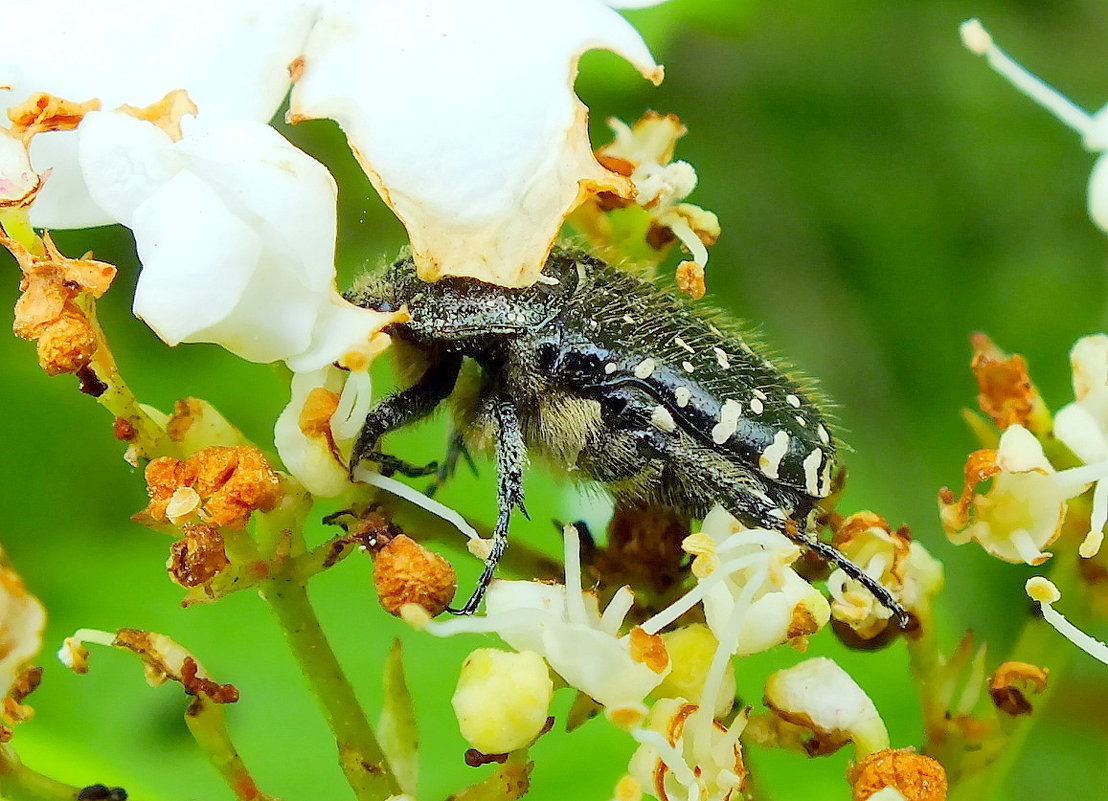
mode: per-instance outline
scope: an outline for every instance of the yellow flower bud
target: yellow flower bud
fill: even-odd
[[[546,723],[554,688],[546,664],[539,654],[530,651],[514,652],[485,648],[472,652],[463,664],[452,702],[462,735],[477,750],[487,754],[505,753],[526,746],[540,734]]]

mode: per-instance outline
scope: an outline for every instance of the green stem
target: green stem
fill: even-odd
[[[283,573],[262,583],[261,590],[277,617],[293,653],[310,684],[338,747],[340,765],[359,801],[382,801],[401,792],[399,785],[389,766],[375,735],[355,694],[319,624],[303,583]]]
[[[75,801],[82,789],[53,779],[28,768],[21,762],[18,756],[10,746],[4,744],[0,749],[0,796],[7,801]]]
[[[1019,637],[1009,653],[1008,659],[1025,662],[1049,669],[1049,675],[1045,691],[1030,698],[1034,706],[1034,713],[1017,719],[1009,731],[1006,742],[998,758],[981,771],[967,776],[950,796],[951,800],[986,801],[1010,797],[1010,788],[1005,787],[1007,778],[1021,757],[1028,737],[1063,680],[1077,648],[1056,631],[1038,615],[1034,615],[1024,626]],[[1063,598],[1077,599],[1081,593],[1077,557],[1058,560],[1050,574],[1051,580],[1058,586]]]
[[[272,797],[260,791],[241,758],[230,737],[222,707],[200,694],[192,700],[185,712],[185,722],[198,745],[238,799],[242,801],[273,801]]]

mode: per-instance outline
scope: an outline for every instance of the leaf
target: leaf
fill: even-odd
[[[385,692],[383,708],[378,726],[378,735],[381,746],[402,789],[406,794],[415,795],[418,778],[418,732],[412,700],[404,674],[401,641],[396,639],[386,660],[383,679]]]

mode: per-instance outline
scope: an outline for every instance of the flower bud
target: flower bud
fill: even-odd
[[[475,748],[486,754],[501,754],[526,746],[541,733],[546,724],[554,687],[546,664],[538,654],[531,651],[513,652],[485,648],[473,651],[463,665],[452,701],[463,737]]]

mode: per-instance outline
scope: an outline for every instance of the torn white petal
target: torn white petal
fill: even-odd
[[[571,90],[578,57],[588,48],[609,48],[628,58],[645,75],[660,79],[660,71],[638,34],[620,15],[595,0],[569,0],[556,4],[521,4],[513,0],[477,0],[463,4],[449,0],[373,1],[331,7],[310,38],[305,55],[305,71],[291,94],[290,114],[294,119],[328,117],[338,120],[374,185],[406,225],[422,278],[464,274],[514,286],[533,283],[566,214],[579,202],[583,184],[627,192],[627,180],[602,168],[592,155],[585,125],[585,110]],[[388,81],[366,81],[364,76],[389,74]],[[382,30],[403,31],[404,35],[381,37]]]

